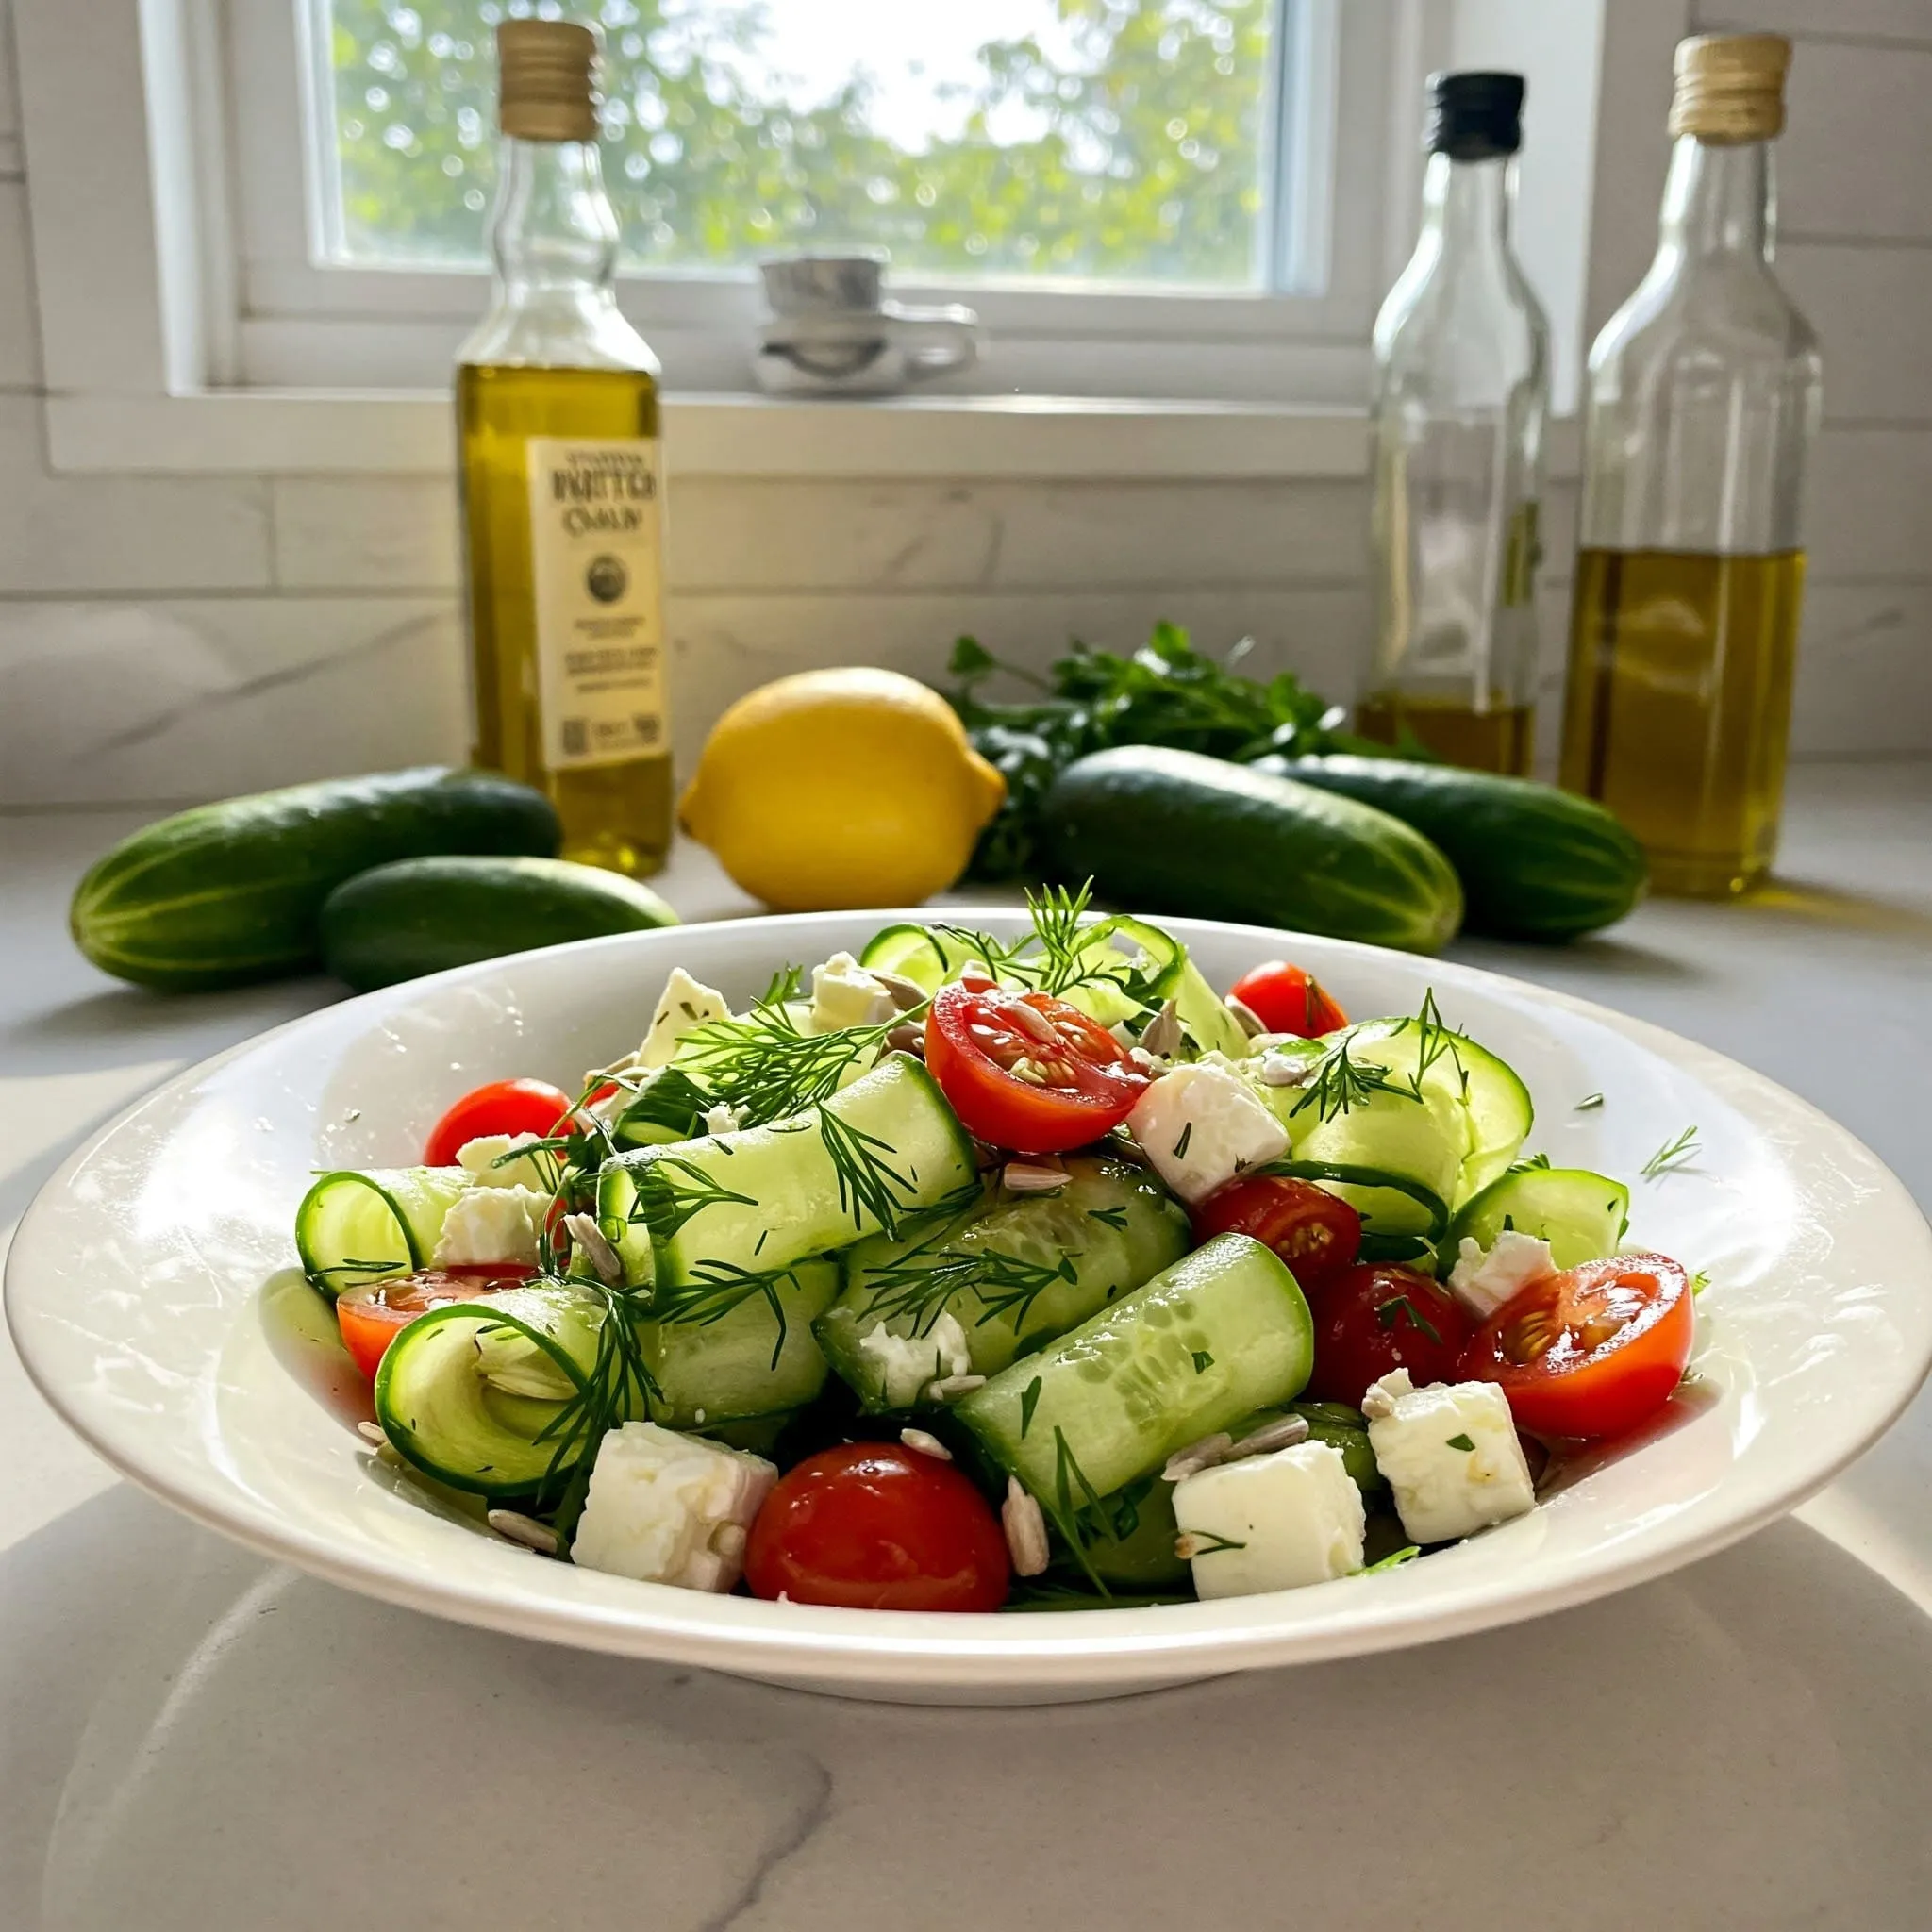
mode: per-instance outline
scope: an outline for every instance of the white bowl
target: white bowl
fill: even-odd
[[[1444,1013],[1519,1068],[1541,1109],[1530,1148],[1632,1180],[1632,1239],[1707,1272],[1694,1377],[1647,1440],[1586,1467],[1532,1514],[1397,1571],[1278,1594],[1156,1608],[976,1617],[844,1611],[708,1595],[631,1581],[531,1557],[431,1505],[360,1452],[353,1424],[370,1411],[322,1306],[292,1274],[291,1213],[315,1167],[407,1163],[448,1102],[485,1078],[531,1074],[567,1086],[634,1043],[673,962],[743,1001],[784,962],[811,963],[908,913],[760,919],[634,935],[516,956],[361,997],[290,1024],[173,1080],[97,1136],[51,1178],[18,1230],[7,1274],[7,1313],[30,1375],[70,1424],[116,1468],[196,1519],[270,1556],[372,1595],[494,1629],[865,1697],[989,1704],[1087,1697],[1420,1642],[1533,1616],[1637,1583],[1719,1549],[1795,1507],[1875,1440],[1909,1401],[1932,1362],[1932,1234],[1901,1184],[1857,1141],[1802,1101],[1738,1064],[1658,1029],[1560,995],[1462,967],[1340,942],[1204,922],[1168,921],[1217,985],[1284,951],[1313,968],[1355,1016],[1413,1011],[1432,986]],[[1638,1172],[1661,1144],[1694,1124],[1695,1164],[1645,1182]],[[947,915],[1002,932],[1024,919],[1006,908]]]

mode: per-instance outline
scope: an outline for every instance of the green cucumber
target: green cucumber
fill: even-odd
[[[1382,810],[1427,837],[1442,850],[1462,881],[1470,930],[1507,938],[1560,942],[1608,924],[1627,915],[1644,891],[1648,873],[1641,845],[1615,816],[1594,802],[1531,780],[1422,762],[1339,754],[1292,759],[1272,754],[1253,766]]]
[[[298,1205],[295,1219],[296,1244],[304,1271],[316,1288],[332,1298],[347,1288],[420,1271],[430,1264],[446,1213],[458,1196],[475,1184],[475,1176],[462,1168],[421,1168],[327,1172],[318,1177]]]
[[[1530,1167],[1509,1172],[1472,1197],[1456,1214],[1441,1250],[1445,1268],[1455,1263],[1461,1240],[1471,1239],[1487,1252],[1506,1228],[1549,1242],[1555,1266],[1564,1270],[1615,1253],[1628,1226],[1628,1188],[1607,1176],[1586,1170]]]
[[[1140,1286],[1185,1253],[1191,1237],[1186,1214],[1147,1169],[1107,1156],[1074,1156],[1065,1162],[1073,1178],[1058,1193],[1014,1196],[1000,1189],[939,1227],[896,1239],[876,1235],[845,1250],[843,1292],[817,1325],[820,1341],[833,1366],[871,1413],[888,1409],[885,1366],[860,1343],[878,1325],[902,1339],[928,1335],[941,1314],[950,1314],[965,1330],[971,1373],[991,1376]]]
[[[328,971],[359,992],[498,956],[619,932],[656,928],[677,924],[677,914],[648,887],[611,871],[548,858],[441,856],[402,859],[366,871],[338,886],[324,903],[320,918],[324,960]]]
[[[1215,1238],[1034,1357],[1024,1357],[956,1404],[953,1412],[1000,1467],[1018,1477],[1064,1524],[1080,1508],[1159,1470],[1171,1454],[1257,1409],[1285,1404],[1301,1391],[1313,1364],[1312,1324],[1307,1304],[1287,1265],[1257,1241],[1232,1233]]]
[[[708,1322],[651,1322],[641,1324],[642,1349],[662,1399],[650,1404],[652,1418],[671,1427],[712,1429],[715,1424],[796,1409],[816,1399],[827,1379],[827,1365],[812,1328],[839,1292],[841,1271],[830,1258],[803,1261],[720,1316]]]
[[[193,808],[147,826],[107,853],[82,878],[72,902],[70,924],[76,944],[92,962],[120,978],[164,991],[192,991],[252,983],[315,969],[322,961],[321,912],[331,891],[358,873],[393,860],[434,854],[554,855],[561,834],[555,809],[541,793],[493,774],[427,767],[395,773],[307,784]]]
[[[607,1239],[630,1259],[641,1256],[641,1237],[648,1237],[654,1313],[697,1307],[741,1278],[781,1273],[808,1257],[836,1251],[950,1200],[964,1201],[978,1180],[974,1145],[923,1064],[908,1055],[893,1054],[818,1107],[773,1124],[626,1151],[606,1162],[598,1182],[598,1220]]]
[[[1428,840],[1388,814],[1292,780],[1190,752],[1158,747],[1120,747],[1076,759],[1058,776],[1042,807],[1045,848],[1058,876],[1074,881],[1091,876],[1107,895],[1162,913],[1192,914],[1333,935],[1424,953],[1441,949],[1461,923],[1462,893],[1452,866]]]
[[[1098,1510],[1091,1503],[1075,1518],[1086,1567],[1104,1583],[1129,1591],[1162,1591],[1185,1585],[1191,1575],[1188,1561],[1174,1553],[1178,1530],[1174,1513],[1172,1486],[1156,1474],[1141,1477],[1103,1501]]]

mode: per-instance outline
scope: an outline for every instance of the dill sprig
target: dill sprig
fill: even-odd
[[[1643,1178],[1654,1179],[1684,1165],[1698,1152],[1698,1127],[1692,1125],[1684,1129],[1661,1146],[1643,1166],[1641,1172]]]
[[[1159,1006],[1144,959],[1115,950],[1108,943],[1125,924],[1121,915],[1091,916],[1091,880],[1073,890],[1054,886],[1026,895],[1030,928],[1012,941],[1003,941],[981,929],[937,923],[929,928],[952,949],[981,961],[994,978],[1058,998],[1076,987],[1111,986],[1141,1007],[1150,1008]]]
[[[618,1161],[631,1172],[635,1194],[627,1217],[632,1224],[645,1226],[657,1241],[671,1239],[703,1208],[727,1205],[758,1206],[756,1198],[724,1187],[688,1156],[646,1150],[618,1157]]]
[[[896,1150],[885,1140],[859,1128],[820,1105],[816,1110],[821,1140],[834,1170],[841,1212],[849,1212],[857,1228],[866,1232],[868,1220],[889,1237],[898,1238],[902,1212],[909,1207],[917,1183],[890,1164]]]
[[[883,1267],[869,1271],[864,1281],[869,1297],[862,1315],[890,1322],[909,1316],[913,1337],[926,1335],[955,1296],[967,1290],[976,1293],[984,1306],[974,1326],[1008,1317],[1016,1334],[1022,1332],[1037,1300],[1057,1284],[1076,1284],[1078,1277],[1072,1257],[1063,1255],[1057,1264],[1034,1261],[996,1249],[938,1248],[927,1246],[913,1250]]]
[[[1291,1112],[1297,1114],[1311,1107],[1317,1109],[1318,1120],[1324,1124],[1377,1095],[1387,1093],[1420,1102],[1422,1097],[1418,1082],[1399,1082],[1388,1070],[1373,1062],[1360,1062],[1353,1058],[1349,1039],[1345,1035],[1322,1056]]]
[[[789,1325],[781,1288],[788,1283],[795,1290],[801,1286],[795,1268],[759,1274],[724,1260],[712,1258],[695,1263],[691,1280],[657,1291],[650,1298],[651,1314],[662,1323],[709,1326],[753,1299],[761,1297],[770,1307],[777,1326],[771,1365],[775,1370],[782,1356]]]

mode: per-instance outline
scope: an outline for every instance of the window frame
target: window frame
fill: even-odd
[[[944,392],[1191,398],[1341,405],[1359,398],[1369,322],[1382,291],[1389,227],[1408,216],[1389,191],[1402,170],[1389,140],[1395,94],[1407,80],[1391,8],[1344,0],[1277,0],[1284,20],[1270,82],[1271,113],[1291,134],[1284,172],[1304,186],[1267,199],[1268,251],[1285,292],[1059,286],[1045,290],[1000,280],[895,279],[894,293],[911,302],[967,302],[979,312],[991,344],[978,369],[943,382]],[[308,164],[306,118],[327,77],[319,72],[321,0],[211,0],[222,48],[220,86],[196,114],[207,136],[234,157],[232,214],[217,275],[233,293],[235,322],[225,362],[225,378],[249,389],[317,382],[389,389],[436,383],[488,298],[489,275],[480,270],[343,267],[319,258],[323,186]],[[749,392],[752,335],[763,313],[754,269],[625,275],[619,303],[663,359],[672,391]]]

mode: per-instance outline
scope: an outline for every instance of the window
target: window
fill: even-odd
[[[505,12],[594,17],[606,39],[606,174],[625,233],[623,304],[660,354],[674,390],[745,390],[752,331],[762,313],[753,264],[768,254],[859,246],[888,250],[895,293],[974,304],[990,329],[993,353],[970,381],[987,391],[1351,402],[1359,396],[1367,324],[1382,281],[1393,42],[1386,8],[1345,0],[224,0],[227,98],[222,131],[236,203],[226,282],[240,312],[220,375],[243,385],[441,385],[453,346],[485,301],[484,233],[495,169],[493,25]]]

